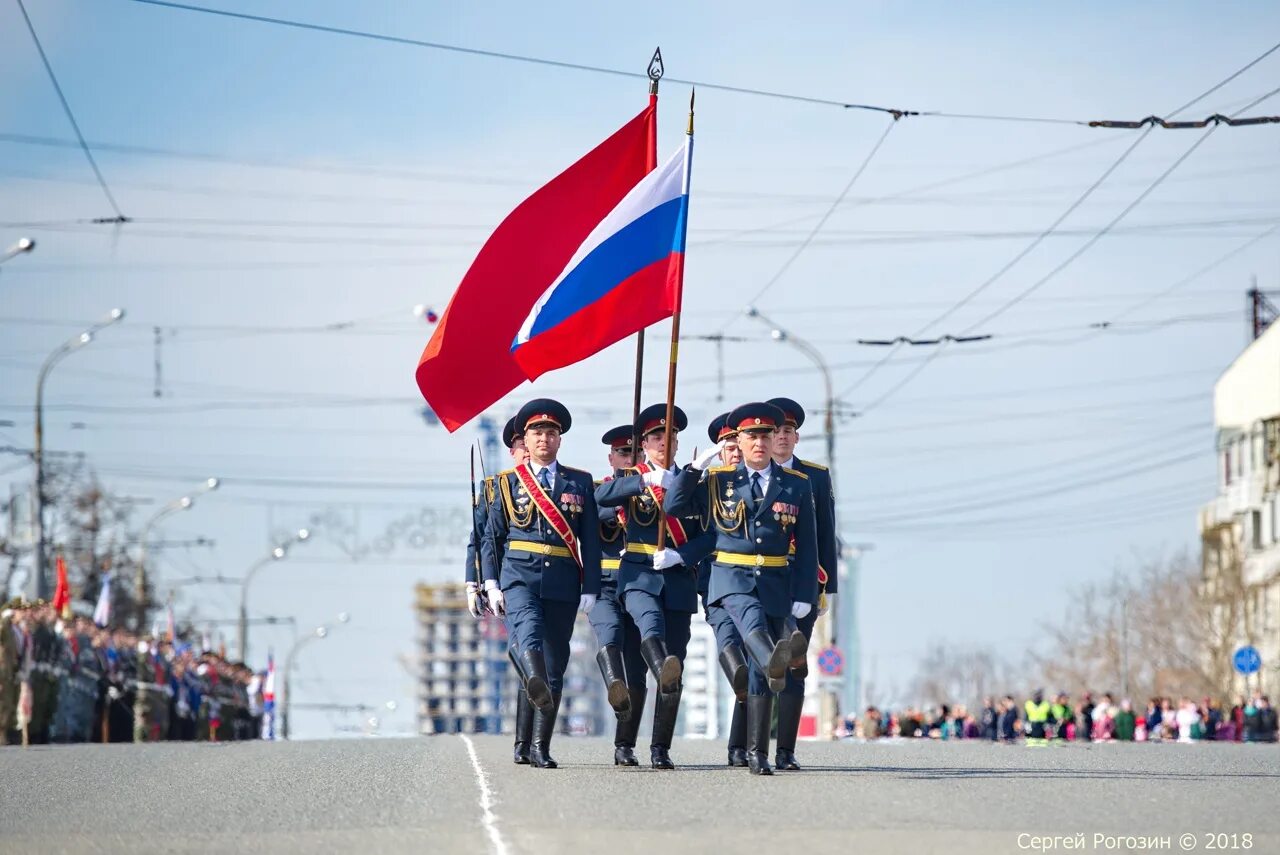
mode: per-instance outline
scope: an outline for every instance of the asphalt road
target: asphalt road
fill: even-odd
[[[439,738],[263,743],[80,746],[0,749],[0,852],[288,852],[537,853],[662,853],[730,851],[877,853],[993,853],[1033,851],[1034,837],[1082,834],[1084,851],[1126,851],[1125,836],[1169,838],[1170,851],[1185,851],[1181,834],[1195,835],[1193,851],[1220,849],[1280,854],[1280,747],[1246,745],[1077,745],[1043,748],[948,742],[801,744],[806,771],[759,779],[724,767],[720,744],[684,740],[673,748],[676,772],[611,767],[611,746],[603,740],[558,738],[553,745],[558,771],[516,767],[509,760],[509,737]]]

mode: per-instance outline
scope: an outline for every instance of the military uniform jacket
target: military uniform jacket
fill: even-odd
[[[618,576],[625,545],[625,532],[618,518],[617,509],[599,505],[597,499],[597,508],[599,523],[599,533],[601,545],[601,573],[602,589],[607,586],[617,589]],[[597,492],[601,485],[613,479],[593,482]]]
[[[834,490],[830,472],[826,466],[797,458],[793,458],[798,471],[808,476],[814,498],[817,535],[818,564],[826,572],[827,582],[820,586],[822,591],[831,594],[837,593],[838,561],[838,541],[835,529]]]
[[[569,552],[564,541],[542,516],[512,468],[495,476],[494,496],[488,510],[488,519],[482,539],[482,566],[484,580],[496,579],[504,592],[516,585],[525,585],[536,595],[549,600],[577,602],[581,594],[599,594],[601,576],[599,522],[592,479],[589,473],[557,463],[555,478],[547,494],[566,519],[580,546],[581,568]]]
[[[676,548],[668,533],[667,546],[677,551],[685,563],[662,571],[654,570],[652,556],[656,550],[659,510],[645,486],[641,475],[636,468],[621,470],[620,477],[604,482],[597,488],[596,499],[601,508],[624,508],[626,517],[625,550],[619,572],[619,591],[640,590],[661,598],[666,608],[676,611],[696,612],[698,591],[697,568],[713,547],[715,539],[698,517],[677,515],[688,537],[684,546]]]
[[[730,593],[756,593],[766,613],[773,617],[789,616],[792,602],[814,603],[817,598],[817,541],[813,495],[808,478],[803,473],[771,463],[770,479],[766,495],[758,502],[752,502],[748,467],[742,464],[710,468],[704,474],[690,467],[680,472],[664,501],[668,513],[698,515],[715,538],[708,583],[708,602],[714,604]],[[795,539],[795,554],[788,560],[793,534]]]
[[[483,580],[477,579],[477,562],[479,557],[476,540],[477,534],[482,541],[487,526],[489,507],[494,497],[494,477],[490,476],[483,479],[481,493],[475,497],[472,510],[472,528],[468,535],[466,558],[466,563],[464,569],[464,582],[474,582],[481,585]]]

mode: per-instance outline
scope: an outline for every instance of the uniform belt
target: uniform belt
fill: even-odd
[[[571,558],[572,554],[567,547],[526,541],[508,541],[506,545],[508,550],[519,551],[565,558]]]
[[[601,563],[601,569],[604,571],[615,571],[620,569],[621,560],[618,558],[602,558]]]
[[[656,545],[640,543],[626,543],[625,552],[636,554],[642,554],[652,556],[656,554],[657,549]]]
[[[784,556],[774,556],[716,551],[716,563],[745,567],[762,567],[781,568],[788,566],[788,558]]]

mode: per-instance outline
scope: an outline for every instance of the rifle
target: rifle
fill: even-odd
[[[477,498],[475,476],[475,459],[477,447],[473,445],[470,451],[470,481],[472,516],[473,570],[480,610],[482,614],[489,609],[483,586],[483,576],[481,562],[481,540],[477,515]],[[483,458],[482,460],[482,477],[483,475]]]

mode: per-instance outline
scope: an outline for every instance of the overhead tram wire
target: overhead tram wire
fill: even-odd
[[[920,330],[917,335],[923,334],[962,307],[996,281],[1037,246],[1089,197],[1095,192],[1098,188],[1149,134],[1156,125],[1149,125],[1134,142],[1080,197],[1068,207],[1067,211],[1052,224],[1026,248],[1018,254],[995,274],[964,297],[958,302]],[[1241,75],[1275,52],[1280,49],[1279,42],[1241,68],[1173,111],[1170,115],[1177,115],[1204,99]],[[1180,158],[1151,185],[1105,229],[1108,231],[1154,189],[1204,141],[1219,126],[1215,124]],[[899,348],[892,351],[865,375],[859,379],[852,388],[859,386],[873,373],[889,361]],[[1273,90],[1255,99],[1237,111],[1236,115],[1261,103],[1274,95],[1278,90]],[[901,381],[887,393],[876,399],[874,403],[878,407],[907,384]],[[1073,255],[1067,263],[1054,270],[1064,269],[1067,265],[1095,243],[1096,239],[1087,243],[1084,250]],[[923,369],[923,365],[909,375],[908,382],[920,374]],[[1004,312],[1003,308],[987,317],[992,318]],[[1026,293],[1032,293],[1042,282],[1029,289]],[[844,397],[848,392],[842,392],[839,397]],[[972,325],[965,333],[977,327]],[[933,360],[926,360],[925,366]]]
[[[140,4],[251,22],[460,54],[631,79],[648,79],[648,73],[463,46],[283,18],[265,16],[162,0],[128,0]],[[1088,126],[1089,122],[1085,120],[1050,117],[970,113],[896,108],[821,97],[794,94],[700,80],[677,78],[666,76],[664,82],[747,95],[843,109],[885,113],[897,118],[912,116],[1005,122],[1041,123]]]
[[[102,191],[115,215],[114,222],[123,223],[128,221],[115,199],[103,175],[83,134],[44,49],[25,6],[23,0],[16,0],[28,30],[67,119],[75,133],[79,146],[90,166]]]
[[[771,279],[762,286],[750,300],[748,305],[753,306],[782,278],[792,265],[807,248],[844,200],[875,157],[898,122],[899,117],[895,116],[876,141],[841,192],[815,224],[801,243],[775,273]],[[727,321],[721,328],[721,333],[728,325]]]
[[[1011,298],[1004,304],[965,329],[966,334],[984,326],[1018,304],[1028,296],[1050,281],[1091,248],[1106,235],[1163,183],[1165,179],[1192,155],[1221,125],[1216,124],[1211,126],[1180,156],[1145,189],[1101,229],[1064,260],[1031,285]],[[1248,106],[1254,106],[1280,93],[1280,86],[1263,96]]]

